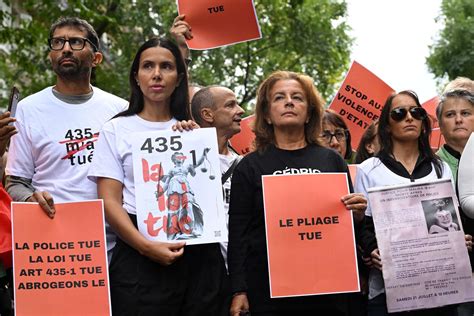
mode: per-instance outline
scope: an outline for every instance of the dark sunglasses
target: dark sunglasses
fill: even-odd
[[[421,107],[413,107],[408,110],[405,108],[401,107],[393,109],[390,113],[390,117],[395,121],[399,122],[406,118],[408,112],[410,112],[410,114],[414,119],[419,120],[423,120],[427,117],[427,113],[425,109]]]

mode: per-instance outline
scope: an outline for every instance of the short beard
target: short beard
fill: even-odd
[[[79,78],[90,75],[90,69],[85,67],[79,67],[75,65],[71,67],[64,67],[60,66],[56,67],[53,69],[54,71],[59,77],[67,79],[72,79]]]
[[[90,67],[86,67],[81,61],[76,58],[71,55],[73,54],[63,55],[60,59],[58,59],[56,63],[53,63],[53,71],[60,77],[68,80],[72,80],[90,75],[91,70]],[[65,58],[72,58],[75,62],[66,66],[62,66],[61,61]]]

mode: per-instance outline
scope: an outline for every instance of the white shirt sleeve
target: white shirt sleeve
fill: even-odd
[[[460,202],[462,209],[465,214],[471,218],[474,218],[474,133],[472,133],[464,149],[460,160],[458,172],[458,186]]]
[[[23,108],[20,103],[17,112],[15,126],[18,131],[18,133],[11,138],[11,142],[9,148],[6,169],[6,174],[10,176],[14,176],[32,179],[35,172],[35,165],[33,155],[33,151],[34,149],[31,141],[30,132],[24,117]]]
[[[368,181],[368,177],[364,170],[358,164],[357,169],[354,191],[357,193],[363,193],[364,195],[367,199],[367,207],[365,213],[366,216],[372,216],[372,214],[370,206],[370,201],[369,201],[367,189],[369,188]]]
[[[101,177],[114,179],[124,183],[124,173],[122,160],[118,151],[116,131],[113,130],[112,124],[106,123],[99,136],[94,153],[91,166],[88,173],[88,178],[96,183],[98,177]]]

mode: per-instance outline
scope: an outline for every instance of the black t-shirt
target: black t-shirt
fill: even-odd
[[[254,152],[243,158],[233,173],[229,214],[229,241],[228,260],[233,292],[246,291],[249,299],[251,311],[266,311],[283,310],[294,311],[300,309],[314,309],[335,308],[334,296],[317,296],[289,298],[270,299],[266,242],[262,185],[262,175],[332,172],[345,172],[349,174],[347,165],[343,158],[333,150],[315,145],[309,145],[303,149],[288,151],[271,146],[262,153]],[[314,190],[324,190],[324,188],[315,186]],[[351,192],[352,185],[348,176]],[[288,258],[289,264],[292,259]],[[321,254],[326,256],[331,254]]]

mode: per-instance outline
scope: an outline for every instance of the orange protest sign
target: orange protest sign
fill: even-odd
[[[343,117],[351,133],[352,147],[357,148],[362,135],[371,122],[379,118],[383,106],[387,98],[394,90],[386,83],[360,64],[354,61],[345,78],[341,87],[328,107]]]
[[[251,115],[241,120],[241,132],[235,135],[231,139],[231,144],[234,149],[236,149],[237,153],[241,155],[245,155],[250,152],[253,140],[255,139],[255,135],[252,130],[252,126],[255,119],[255,115]]]
[[[348,194],[348,185],[346,173],[322,173],[320,174],[286,175],[272,175],[263,177],[263,185],[270,286],[271,297],[299,296],[359,291],[359,285],[352,214],[347,210],[341,200],[342,196]]]
[[[436,114],[436,108],[440,100],[439,97],[435,96],[422,104],[422,106],[427,112],[431,120],[432,124],[432,131],[430,139],[430,143],[432,148],[436,150],[445,143],[443,137],[439,128],[439,123]]]
[[[4,268],[10,268],[12,265],[12,245],[11,226],[11,222],[10,213],[11,215],[10,205],[12,200],[2,185],[0,185],[0,262]]]
[[[430,139],[430,143],[431,147],[433,150],[437,150],[442,146],[445,144],[445,140],[443,136],[439,127],[435,127],[437,128],[433,128],[432,131]]]
[[[189,49],[201,50],[214,48],[218,47],[261,38],[261,34],[260,29],[256,15],[255,8],[252,0],[241,0],[237,1],[233,0],[178,0],[178,11],[180,15],[185,14],[185,20],[192,27],[193,38],[187,41]]]
[[[47,217],[37,203],[12,203],[13,245],[15,300],[16,315],[110,315],[110,302],[102,200],[55,204],[56,214],[54,220]]]

